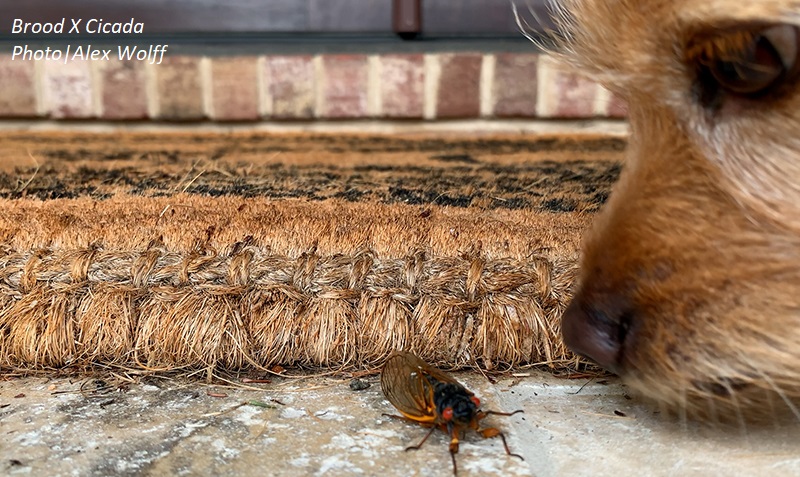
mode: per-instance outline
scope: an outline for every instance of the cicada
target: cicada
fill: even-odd
[[[453,468],[453,474],[457,476],[457,468],[455,456],[459,449],[459,440],[467,429],[472,429],[485,438],[500,436],[507,455],[523,459],[520,455],[511,453],[504,435],[499,429],[491,427],[481,428],[480,421],[489,415],[511,416],[523,410],[506,413],[480,410],[480,400],[470,391],[448,374],[429,365],[420,358],[409,352],[396,352],[389,357],[381,372],[381,387],[386,397],[403,416],[385,415],[391,417],[405,419],[432,428],[417,445],[407,447],[406,451],[419,449],[437,428],[447,433],[451,440],[449,447]]]

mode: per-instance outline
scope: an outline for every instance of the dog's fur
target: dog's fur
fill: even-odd
[[[798,84],[800,1],[780,0],[562,0],[557,3],[561,39],[559,52],[567,62],[628,100],[631,138],[623,175],[585,241],[580,284],[563,324],[566,344],[620,374],[636,390],[685,413],[706,418],[729,416],[744,418],[796,409],[800,394],[800,104]],[[758,92],[730,82],[737,73],[750,78],[779,72],[782,65],[787,68]],[[777,60],[778,69],[770,69],[770,60]],[[725,70],[721,62],[739,67]],[[748,73],[746,63],[758,63]],[[722,72],[722,79],[708,72]]]

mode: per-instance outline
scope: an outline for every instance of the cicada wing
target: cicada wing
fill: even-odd
[[[453,377],[447,373],[432,366],[413,354],[407,353],[412,360],[414,360],[423,372],[437,381],[445,383],[451,383],[465,389],[464,386]]]
[[[467,390],[451,376],[429,365],[418,357],[408,352],[395,352],[387,361],[382,371],[381,378],[381,385],[384,393],[389,401],[402,413],[409,418],[424,422],[431,422],[436,420],[436,405],[434,401],[434,387],[436,382],[452,383],[457,385],[470,395],[473,394]]]
[[[433,385],[427,377],[426,364],[414,355],[406,352],[398,352],[389,357],[381,373],[381,387],[388,400],[406,417],[423,422],[433,422],[436,418],[435,407],[433,400]]]
[[[412,363],[416,367],[422,370],[422,374],[427,376],[438,382],[449,383],[456,385],[469,395],[473,395],[473,393],[467,389],[451,375],[430,365],[415,355],[407,352],[403,352],[407,360]]]

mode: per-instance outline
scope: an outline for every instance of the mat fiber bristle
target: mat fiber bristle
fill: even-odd
[[[107,365],[147,370],[269,368],[275,365],[346,369],[378,367],[393,349],[410,349],[432,364],[447,368],[477,365],[488,369],[530,364],[562,369],[577,362],[560,341],[559,322],[575,281],[580,237],[619,173],[624,139],[589,135],[351,135],[338,134],[6,132],[0,140],[0,365],[5,370],[40,370]]]

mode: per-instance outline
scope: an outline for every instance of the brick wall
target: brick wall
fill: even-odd
[[[386,119],[551,118],[621,118],[625,116],[624,106],[606,90],[595,84],[559,70],[550,58],[533,53],[466,53],[424,54],[360,54],[240,56],[216,57],[166,55],[160,66],[137,61],[77,61],[71,62],[11,60],[10,54],[0,54],[0,118],[98,119],[102,120],[237,121],[381,118]]]

